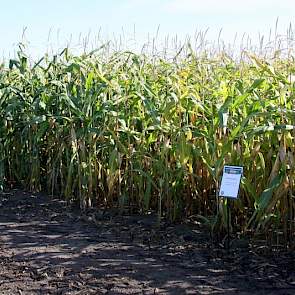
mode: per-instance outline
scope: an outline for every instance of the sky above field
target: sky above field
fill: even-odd
[[[236,35],[236,43],[248,36],[256,43],[263,34],[268,40],[270,31],[274,35],[277,18],[278,20],[277,33],[285,35],[290,25],[295,26],[295,0],[167,0],[110,0],[106,1],[92,0],[30,0],[22,1],[11,0],[1,2],[0,34],[0,53],[5,59],[13,56],[18,43],[22,41],[27,44],[29,52],[33,55],[41,55],[47,51],[53,52],[65,46],[80,48],[86,47],[90,49],[97,47],[106,40],[112,40],[117,46],[139,48],[145,43],[151,42],[154,38],[158,40],[158,46],[165,46],[168,38],[172,43],[185,39],[187,35],[195,38],[201,32],[209,42],[216,42],[218,38],[227,43],[233,43]]]

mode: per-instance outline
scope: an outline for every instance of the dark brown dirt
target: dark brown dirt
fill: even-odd
[[[151,215],[146,217],[117,215],[113,212],[89,211],[83,215],[67,206],[64,202],[46,197],[15,190],[0,196],[0,294],[151,294],[295,294],[295,253],[269,251],[263,246],[248,244],[234,240],[230,256],[222,249],[212,248],[210,239],[205,229],[197,224],[174,225],[162,224],[158,228],[155,216]]]

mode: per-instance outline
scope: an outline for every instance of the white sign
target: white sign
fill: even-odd
[[[237,198],[238,196],[239,189],[241,177],[243,173],[243,167],[237,166],[224,166],[223,170],[223,174],[220,188],[219,195],[220,197]]]

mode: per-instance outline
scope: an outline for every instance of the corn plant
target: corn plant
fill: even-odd
[[[295,62],[292,56],[264,59],[248,52],[239,62],[224,53],[212,57],[206,54],[196,55],[189,46],[186,55],[173,60],[129,52],[117,52],[106,54],[100,50],[74,57],[67,48],[53,57],[45,56],[35,64],[31,62],[22,49],[16,59],[0,69],[0,187],[16,182],[33,191],[43,190],[53,195],[59,195],[70,202],[78,202],[82,209],[91,206],[136,208],[143,213],[156,209],[160,220],[164,217],[174,221],[193,215],[199,215],[210,224],[213,233],[224,231],[227,218],[231,218],[231,227],[239,231],[274,232],[282,232],[286,241],[290,241],[294,234],[294,176],[295,172],[294,147],[295,126],[294,91]],[[217,197],[223,164],[240,165],[244,167],[240,197],[233,205],[228,217],[225,202]]]

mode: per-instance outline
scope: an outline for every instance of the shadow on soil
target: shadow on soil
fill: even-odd
[[[157,230],[154,217],[98,215],[94,212],[84,216],[76,213],[59,200],[53,200],[41,195],[34,195],[20,191],[0,195],[0,294],[203,294],[295,294],[295,262],[293,253],[281,253],[268,256],[258,255],[252,248],[238,249],[228,257],[222,250],[211,248],[207,235],[200,226],[194,225],[162,226]]]

